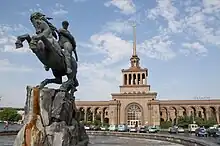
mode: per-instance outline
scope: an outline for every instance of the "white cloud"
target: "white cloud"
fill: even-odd
[[[107,100],[111,99],[111,95],[110,94],[114,92],[118,92],[118,87],[120,83],[121,80],[120,75],[120,69],[117,67],[111,68],[107,66],[102,66],[102,64],[101,64],[84,63],[80,65],[79,70],[80,74],[78,76],[80,83],[79,91],[76,93],[76,97],[80,98],[80,100]],[[88,97],[88,92],[89,94],[90,97]]]
[[[24,66],[22,65],[23,66],[13,64],[8,61],[10,60],[5,59],[4,60],[0,60],[0,72],[28,72],[32,71],[32,69]]]
[[[179,10],[174,6],[173,5],[173,1],[171,0],[157,0],[157,6],[154,8],[149,10],[147,17],[150,19],[154,19],[152,20],[158,19],[159,16],[163,17],[167,22],[169,31],[172,32],[181,32],[181,31],[183,27],[182,22],[184,20],[177,20],[177,17],[179,13]]]
[[[203,4],[204,8],[203,12],[208,13],[216,13],[220,12],[220,4],[219,0],[203,0]]]
[[[203,0],[202,3],[197,1],[188,1],[180,2],[173,0],[156,0],[157,3],[155,7],[149,10],[147,16],[150,20],[154,20],[158,23],[162,24],[164,23],[161,18],[167,22],[167,26],[163,24],[161,28],[160,26],[159,32],[166,35],[171,36],[175,34],[180,34],[183,39],[180,40],[184,47],[193,48],[194,51],[190,51],[185,49],[181,49],[182,52],[195,53],[198,55],[202,55],[206,54],[208,50],[203,45],[202,47],[201,43],[205,44],[220,45],[219,38],[220,40],[220,33],[219,35],[220,30],[219,25],[220,19],[216,19],[220,17],[220,4],[218,0]],[[198,42],[192,44],[186,41],[190,41],[195,38]],[[175,37],[173,40],[175,41]]]
[[[104,4],[106,7],[110,7],[112,5],[118,8],[119,10],[120,8],[121,13],[128,15],[128,14],[132,14],[136,12],[136,8],[135,5],[132,0],[112,0],[110,1],[109,1]]]
[[[146,40],[142,43],[139,46],[138,44],[138,49],[139,49],[141,53],[148,57],[163,60],[168,60],[173,58],[177,55],[176,54],[171,48],[171,46],[173,43],[174,42],[170,41],[168,36],[160,35],[159,36],[155,36],[148,40]]]
[[[27,43],[24,43],[24,47],[19,49],[15,49],[15,44],[17,37],[13,35],[15,33],[19,35],[25,34],[26,33],[30,31],[22,25],[21,24],[15,25],[7,25],[1,24],[0,27],[0,52],[8,52],[21,53],[28,52],[31,50],[28,47]],[[18,34],[19,33],[21,34]]]
[[[194,52],[195,54],[200,55],[204,55],[205,56],[208,52],[208,50],[203,46],[205,45],[203,45],[198,42],[195,42],[191,43],[184,43],[181,45],[187,49],[180,50],[187,54],[192,53]]]
[[[58,3],[57,4],[56,2],[55,7],[52,11],[52,15],[64,15],[68,13],[68,11],[64,9],[64,6],[62,4]]]
[[[107,56],[106,57],[102,62],[105,64],[111,64],[120,61],[126,56],[126,57],[130,55],[132,51],[132,43],[129,41],[124,40],[118,36],[110,32],[105,32],[107,33],[95,34],[90,37],[91,47],[95,50],[93,51],[98,51],[103,54]]]
[[[105,26],[103,27],[104,31],[111,31],[119,33],[123,33],[127,34],[132,32],[132,26],[128,23],[126,21],[122,22],[124,21],[121,21],[117,20],[119,21],[107,22]]]
[[[205,44],[207,44],[220,45],[220,43],[218,40],[220,39],[220,35],[216,32],[219,32],[220,31],[219,24],[219,20],[212,16],[214,16],[220,13],[215,13],[218,11],[220,11],[220,6],[219,2],[218,5],[215,0],[209,1],[204,0],[202,6],[198,6],[196,9],[192,7],[186,8],[190,11],[189,16],[185,16],[185,28],[189,33],[197,38],[197,39]]]

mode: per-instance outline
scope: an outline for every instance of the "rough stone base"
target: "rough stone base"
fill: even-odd
[[[27,87],[27,95],[25,109],[25,116],[24,125],[18,133],[13,146],[87,146],[89,142],[89,138],[85,131],[84,126],[80,124],[77,115],[77,110],[75,105],[75,101],[73,101],[71,95],[68,93],[62,92],[58,90],[45,88],[41,90],[37,88]]]

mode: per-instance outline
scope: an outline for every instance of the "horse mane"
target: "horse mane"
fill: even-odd
[[[57,29],[53,24],[48,21],[48,18],[43,17],[43,18],[40,19],[44,21],[48,24],[48,25],[52,31],[52,35],[55,36],[53,37],[57,39],[58,37],[57,33],[58,33]],[[50,18],[49,17],[49,19],[50,19]]]
[[[49,17],[47,17],[43,14],[39,12],[36,12],[32,14],[31,13],[30,20],[34,18],[42,20],[47,23],[51,30],[52,30],[52,34],[55,39],[59,38],[58,37],[57,33],[58,33],[57,29],[53,24],[48,21],[49,20],[53,19]]]

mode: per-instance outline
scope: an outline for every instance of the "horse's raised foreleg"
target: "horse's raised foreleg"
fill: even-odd
[[[57,78],[50,79],[46,79],[40,83],[39,87],[40,89],[44,88],[47,84],[55,83],[56,84],[62,84],[62,77],[55,77]]]
[[[20,48],[24,47],[23,46],[23,42],[26,40],[29,44],[31,42],[31,38],[29,34],[25,34],[17,37],[17,41],[15,43],[17,49]]]

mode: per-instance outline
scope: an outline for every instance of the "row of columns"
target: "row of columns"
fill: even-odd
[[[211,109],[207,109],[204,114],[204,112],[203,111],[199,110],[200,111],[196,110],[195,112],[192,110],[190,110],[186,111],[186,115],[189,116],[193,116],[197,117],[206,118],[207,121],[210,117],[211,118],[212,115]],[[184,112],[183,114],[184,111],[180,110],[182,111],[177,111],[177,115],[175,112],[175,111],[174,109],[172,113],[172,111],[167,111],[166,116],[167,116],[166,119],[168,120],[172,119],[170,120],[174,120],[176,117],[177,121],[179,116],[184,116]],[[220,124],[220,117],[219,113],[220,115],[219,111],[215,111],[213,114],[216,114],[214,115],[218,124],[219,122]],[[201,116],[200,114],[201,112]]]
[[[84,121],[87,122],[88,118],[88,113],[86,109],[84,112]],[[105,115],[103,111],[100,111],[101,121],[102,124],[104,121],[104,117]],[[92,116],[92,121],[94,121],[96,117],[95,117],[97,113],[96,114],[93,110],[93,112],[91,112]]]
[[[144,73],[140,74],[142,73],[133,73],[131,74],[124,74],[124,85],[140,85],[147,84],[145,83],[146,81],[146,74]]]

